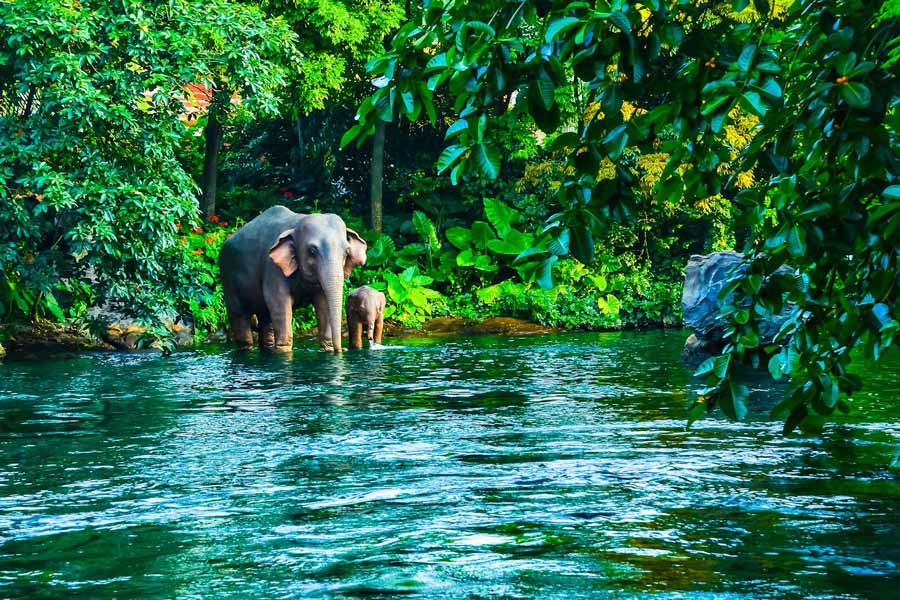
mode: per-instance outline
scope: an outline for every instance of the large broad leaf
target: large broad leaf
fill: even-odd
[[[553,42],[556,37],[562,33],[572,28],[580,22],[579,18],[571,17],[564,17],[551,22],[547,29],[545,35],[545,40],[548,44]]]
[[[626,125],[623,124],[610,131],[604,139],[603,142],[606,148],[609,158],[613,161],[617,160],[623,151],[628,139],[628,136],[626,132]]]
[[[533,237],[529,234],[525,234],[514,229],[510,229],[506,234],[502,240],[493,240],[488,242],[488,248],[493,251],[500,254],[518,255],[526,249],[530,247],[533,241]]]
[[[739,70],[744,73],[749,71],[756,53],[757,47],[755,44],[749,44],[744,47],[736,63]]]
[[[746,91],[741,96],[741,103],[744,108],[758,117],[764,117],[768,109],[758,93],[751,91]]]
[[[618,316],[620,310],[621,304],[619,299],[611,294],[608,294],[604,297],[597,297],[597,303],[598,307],[604,316],[614,317]]]
[[[454,164],[459,157],[469,149],[464,146],[454,144],[445,148],[441,153],[437,161],[438,173],[441,173]]]
[[[388,294],[393,301],[397,303],[403,302],[407,296],[407,288],[398,276],[387,271],[384,276],[387,283],[387,288]]]
[[[468,127],[468,121],[465,119],[459,119],[450,126],[447,131],[445,135],[445,140],[455,135],[457,135]]]
[[[475,253],[472,248],[466,248],[456,256],[456,264],[461,267],[469,267],[475,265],[477,255]]]
[[[519,222],[522,219],[520,213],[501,202],[495,199],[489,198],[483,199],[485,214],[488,220],[494,227],[497,231],[500,237],[504,237],[510,230],[512,225]]]
[[[570,249],[573,257],[585,264],[589,264],[592,262],[594,253],[594,242],[592,233],[585,223],[579,223],[570,227]]]
[[[549,289],[553,287],[552,274],[552,267],[558,260],[558,256],[551,256],[540,263],[534,274],[534,280],[542,289]]]
[[[868,88],[865,84],[858,82],[852,82],[841,86],[841,96],[849,105],[855,108],[864,108],[868,106],[871,101],[871,94]]]
[[[431,250],[435,251],[440,249],[441,245],[440,241],[437,235],[436,228],[433,222],[421,211],[414,211],[412,221],[414,230],[420,235],[424,242]]]
[[[474,266],[476,269],[488,272],[493,272],[498,270],[498,265],[492,261],[490,256],[483,254],[476,257],[474,264]]]
[[[499,175],[501,158],[499,150],[495,147],[482,144],[477,144],[474,148],[471,158],[481,174],[491,179],[495,179]]]
[[[493,230],[489,224],[483,221],[476,221],[472,223],[471,232],[471,240],[473,245],[480,250],[486,250],[488,241],[496,239],[496,236]]]
[[[549,73],[541,67],[538,71],[538,75],[531,87],[530,94],[534,95],[536,99],[545,110],[549,110],[555,105],[555,85]]]
[[[445,232],[447,239],[452,245],[461,250],[469,248],[472,242],[472,230],[457,226],[449,229]]]

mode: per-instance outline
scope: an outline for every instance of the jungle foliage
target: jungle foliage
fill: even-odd
[[[691,420],[718,405],[731,419],[745,416],[748,390],[736,377],[737,364],[768,365],[773,377],[790,377],[790,393],[774,412],[786,418],[786,433],[799,426],[813,430],[836,410],[847,411],[849,396],[860,388],[860,378],[848,371],[855,347],[876,359],[893,344],[899,320],[897,249],[900,233],[900,156],[897,151],[900,89],[896,71],[898,32],[898,3],[856,1],[771,3],[767,0],[720,2],[498,2],[425,2],[422,18],[404,25],[387,53],[371,64],[372,73],[390,81],[361,104],[358,124],[345,136],[344,143],[371,133],[376,119],[435,117],[431,99],[444,89],[452,98],[456,120],[445,130],[448,143],[438,160],[438,169],[458,181],[471,176],[498,178],[505,161],[494,139],[505,122],[524,118],[553,139],[551,145],[566,155],[563,182],[556,197],[560,210],[545,220],[538,243],[518,257],[535,263],[536,282],[558,258],[549,245],[565,246],[578,261],[590,265],[611,224],[632,225],[640,213],[641,193],[629,158],[665,152],[665,163],[652,190],[655,203],[699,204],[721,195],[732,199],[750,268],[734,277],[722,296],[737,292],[723,313],[729,324],[724,352],[700,367],[709,384],[691,411]],[[773,345],[760,345],[758,316],[780,311],[785,302],[793,303],[793,316]],[[758,120],[749,142],[735,148],[727,129],[747,114]],[[573,123],[562,97],[583,93],[588,101]],[[798,267],[800,277],[771,276],[785,262]],[[608,163],[615,171],[613,179],[602,176]]]
[[[88,304],[117,297],[141,316],[150,320],[203,293],[177,240],[176,224],[197,224],[196,182],[191,167],[189,107],[195,103],[189,85],[211,86],[213,81],[224,81],[242,98],[231,111],[246,118],[276,114],[287,67],[283,49],[295,43],[294,34],[281,19],[267,19],[258,8],[227,0],[150,2],[61,1],[0,1],[0,244],[0,316],[82,316]]]
[[[370,242],[368,264],[354,272],[347,288],[367,283],[388,293],[390,321],[413,327],[434,316],[515,316],[568,329],[678,325],[684,265],[691,254],[738,248],[748,255],[748,269],[728,286],[728,346],[699,369],[708,384],[691,411],[691,420],[718,406],[732,419],[745,416],[747,391],[736,375],[739,364],[767,367],[774,378],[790,378],[790,393],[775,411],[786,419],[786,430],[815,427],[836,410],[845,410],[862,381],[848,371],[855,348],[877,359],[891,345],[899,328],[897,246],[900,229],[899,126],[900,2],[749,0],[710,2],[497,0],[401,2],[397,0],[186,0],[146,1],[0,0],[0,319],[81,319],[89,307],[114,298],[148,321],[173,312],[192,315],[200,338],[225,326],[215,258],[228,233],[272,204],[340,214]],[[367,230],[371,145],[365,139],[386,121],[383,233]],[[790,301],[795,313],[775,344],[760,345],[757,321]],[[200,221],[200,186],[212,168],[218,176],[217,192]],[[784,263],[799,268],[799,278],[769,276]],[[301,328],[314,322],[308,311],[295,320]],[[209,124],[219,127],[210,152]]]

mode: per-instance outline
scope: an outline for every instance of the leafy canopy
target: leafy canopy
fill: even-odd
[[[190,223],[196,215],[196,188],[180,157],[188,130],[181,121],[190,104],[189,84],[225,83],[240,96],[239,110],[255,115],[277,112],[277,90],[283,85],[287,64],[281,53],[294,42],[294,35],[281,19],[267,19],[257,8],[229,0],[148,2],[54,1],[21,0],[0,3],[0,287],[0,315],[16,308],[33,312],[43,298],[51,312],[59,312],[57,294],[113,296],[126,301],[126,306],[148,314],[191,294],[192,284],[176,238],[176,223]]]
[[[585,2],[425,0],[421,19],[403,26],[388,51],[370,63],[371,74],[387,84],[360,104],[357,125],[345,134],[343,144],[371,134],[378,119],[426,117],[435,123],[434,94],[449,94],[457,117],[447,128],[448,144],[437,163],[456,182],[470,176],[496,177],[504,164],[492,132],[503,118],[528,119],[567,155],[565,178],[557,193],[560,211],[548,218],[540,239],[564,240],[573,257],[587,263],[612,222],[631,223],[640,190],[622,157],[663,154],[666,161],[651,192],[660,203],[695,203],[719,196],[729,199],[745,234],[748,269],[736,275],[724,294],[735,293],[722,312],[728,326],[724,353],[701,368],[709,383],[691,411],[691,420],[718,405],[732,419],[745,416],[748,389],[736,381],[737,364],[768,365],[774,377],[790,376],[790,392],[775,412],[786,419],[785,431],[819,425],[836,410],[848,410],[850,395],[861,387],[859,378],[848,371],[855,347],[876,358],[893,345],[899,319],[897,246],[900,241],[900,157],[898,153],[900,82],[894,69],[898,53],[897,4],[868,1],[771,3],[767,0],[720,2]],[[793,316],[774,344],[760,344],[758,317],[780,310],[784,302],[793,302]],[[559,102],[574,88],[587,90],[592,109],[570,118]],[[736,149],[728,126],[747,115],[759,119],[748,142]],[[519,255],[521,260],[557,260],[538,246]],[[787,262],[799,269],[799,277],[773,277],[775,270]],[[612,164],[614,177],[600,177],[604,163]],[[625,102],[639,110],[623,112]]]

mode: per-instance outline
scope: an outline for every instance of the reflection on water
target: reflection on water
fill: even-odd
[[[896,399],[900,386],[900,362],[894,356],[870,370],[870,390],[857,400],[858,415],[830,428],[825,438],[785,438],[760,410],[744,425],[709,417],[685,433],[682,420],[693,381],[676,360],[684,337],[681,332],[632,334],[570,334],[544,337],[405,340],[403,347],[332,355],[304,347],[285,357],[210,348],[163,359],[153,355],[90,355],[78,359],[0,365],[0,598],[385,598],[405,594],[426,598],[576,598],[653,593],[662,597],[892,597],[900,583],[900,480],[888,466],[900,440]],[[775,393],[764,388],[757,393],[765,405]]]

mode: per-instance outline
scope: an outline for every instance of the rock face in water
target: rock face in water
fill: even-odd
[[[722,304],[718,298],[719,292],[730,279],[734,272],[743,272],[746,268],[743,255],[735,252],[720,252],[707,255],[695,255],[691,257],[686,268],[682,303],[684,324],[695,332],[687,339],[681,359],[690,364],[698,364],[708,356],[719,352],[723,346],[724,325],[719,316],[719,311]],[[786,303],[781,313],[760,319],[760,340],[762,344],[771,343],[781,327],[790,315],[793,305]],[[795,273],[788,267],[781,267],[775,273]]]

